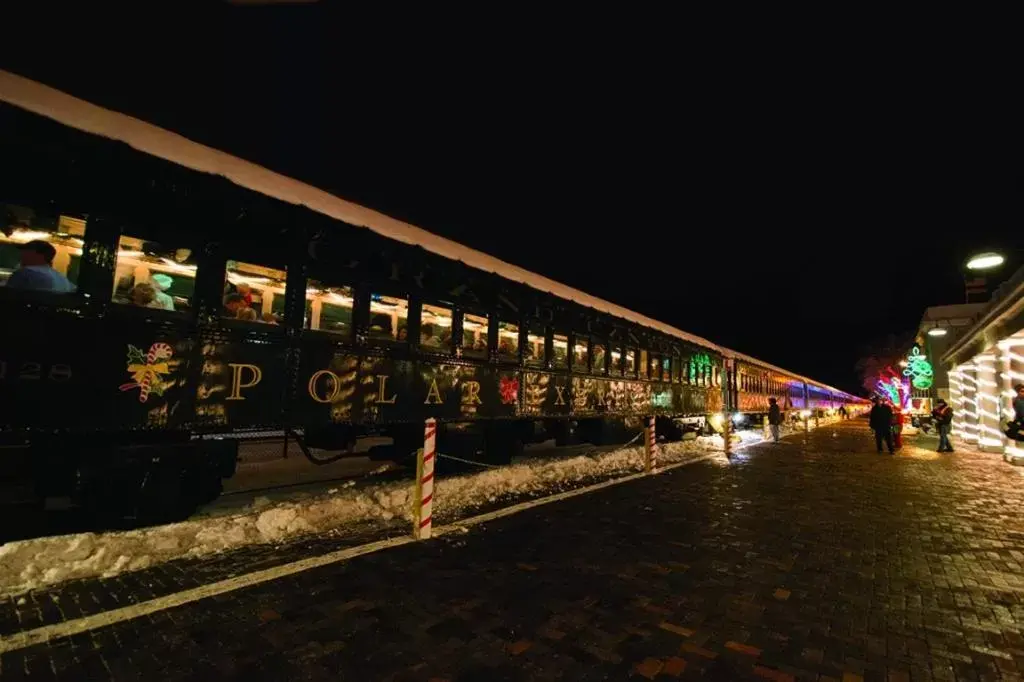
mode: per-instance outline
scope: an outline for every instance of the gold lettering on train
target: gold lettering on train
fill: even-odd
[[[375,404],[395,404],[397,398],[397,394],[392,395],[391,399],[385,399],[386,391],[386,383],[389,375],[376,375],[378,382],[378,395]]]
[[[462,405],[482,404],[482,400],[479,396],[480,387],[480,383],[476,381],[468,381],[464,383],[464,389],[462,401]]]
[[[254,387],[262,381],[262,371],[258,366],[250,364],[238,363],[227,363],[232,370],[232,385],[231,392],[225,400],[245,400],[246,398],[241,395],[241,389]],[[251,373],[251,379],[243,383],[243,370],[248,369]]]
[[[432,379],[430,388],[425,401],[424,404],[440,404],[443,402],[440,394],[439,388],[436,382],[436,379]]]
[[[337,375],[330,370],[319,370],[311,376],[308,385],[308,393],[314,401],[321,403],[329,403],[336,399],[340,392],[341,387],[341,383]],[[329,392],[326,396],[322,397],[318,395],[316,390],[319,379],[324,376],[329,377],[331,388]]]
[[[564,388],[566,387],[556,385],[554,387],[556,391],[556,396],[555,405],[567,405],[564,395]]]

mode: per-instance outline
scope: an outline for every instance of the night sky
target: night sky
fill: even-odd
[[[805,55],[730,56],[729,50],[703,54],[602,39],[491,42],[492,35],[478,35],[472,45],[431,38],[413,48],[389,30],[371,31],[313,7],[223,9],[199,22],[193,17],[150,19],[163,30],[135,34],[112,25],[86,31],[53,29],[40,50],[37,35],[6,35],[3,67],[209,144],[725,345],[848,390],[859,388],[853,368],[862,347],[878,337],[915,329],[925,306],[963,301],[962,264],[969,252],[985,247],[1006,250],[1011,259],[1002,275],[1021,262],[1023,242],[1008,134],[1011,88],[998,87],[967,67],[934,63],[914,69],[861,60],[834,62]]]

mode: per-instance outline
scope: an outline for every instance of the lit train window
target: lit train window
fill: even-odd
[[[631,348],[626,350],[625,357],[625,374],[629,377],[636,377],[636,350]]]
[[[610,371],[613,376],[622,376],[622,350],[621,346],[613,346],[611,352],[611,360]]]
[[[602,375],[606,373],[606,347],[602,342],[594,341],[592,345],[592,361],[593,373]]]
[[[451,352],[453,313],[452,308],[429,304],[423,304],[421,313],[420,340],[421,347],[436,351]]]
[[[183,312],[191,309],[194,297],[196,269],[191,249],[177,247],[181,245],[167,245],[123,235],[119,239],[112,296],[112,300],[116,303],[163,310]]]
[[[464,312],[463,317],[462,350],[463,355],[470,357],[486,357],[488,349],[488,317]]]
[[[349,286],[327,286],[316,280],[310,279],[307,284],[303,328],[324,331],[339,335],[350,336],[352,331],[354,298],[353,288]],[[274,296],[271,311],[280,323],[284,315],[284,296]]]
[[[661,379],[663,382],[667,382],[671,381],[671,359],[668,357],[663,357],[661,360]]]
[[[4,204],[0,204],[0,286],[6,286],[13,290],[47,291],[53,293],[72,293],[76,291],[86,221],[66,216],[48,217],[39,216],[30,208]]]
[[[286,281],[286,270],[238,261],[228,261],[226,265],[222,312],[222,317],[256,323],[279,324],[283,322],[284,301]]]
[[[553,365],[557,368],[565,368],[567,363],[568,351],[568,337],[564,334],[555,333],[553,336]]]
[[[641,378],[648,378],[649,366],[648,351],[641,348],[639,358],[639,369]]]
[[[368,335],[372,339],[385,341],[404,342],[408,341],[408,300],[402,297],[396,297],[379,294],[371,294]]]
[[[660,376],[660,361],[658,357],[652,354],[649,359],[648,374],[649,378],[653,380],[659,380]]]
[[[545,330],[543,326],[536,324],[528,325],[527,344],[524,350],[524,356],[527,364],[534,366],[543,366],[545,359]]]
[[[518,358],[518,352],[520,331],[520,327],[517,323],[500,320],[498,324],[498,338],[497,351],[500,358],[507,360],[514,360]]]
[[[583,335],[576,335],[574,340],[573,353],[573,369],[577,370],[586,371],[588,367],[589,351],[589,341],[587,336]]]

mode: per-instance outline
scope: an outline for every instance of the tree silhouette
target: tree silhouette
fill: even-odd
[[[864,389],[870,394],[874,394],[877,380],[885,371],[887,367],[899,368],[899,363],[905,356],[908,349],[913,344],[914,334],[910,332],[901,334],[889,334],[866,345],[862,348],[861,355],[855,366]]]

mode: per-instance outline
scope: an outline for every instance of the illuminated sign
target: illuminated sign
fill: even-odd
[[[920,350],[916,345],[906,359],[907,365],[903,372],[904,376],[908,377],[915,388],[923,390],[930,388],[933,383],[933,369],[926,356],[920,354]]]

